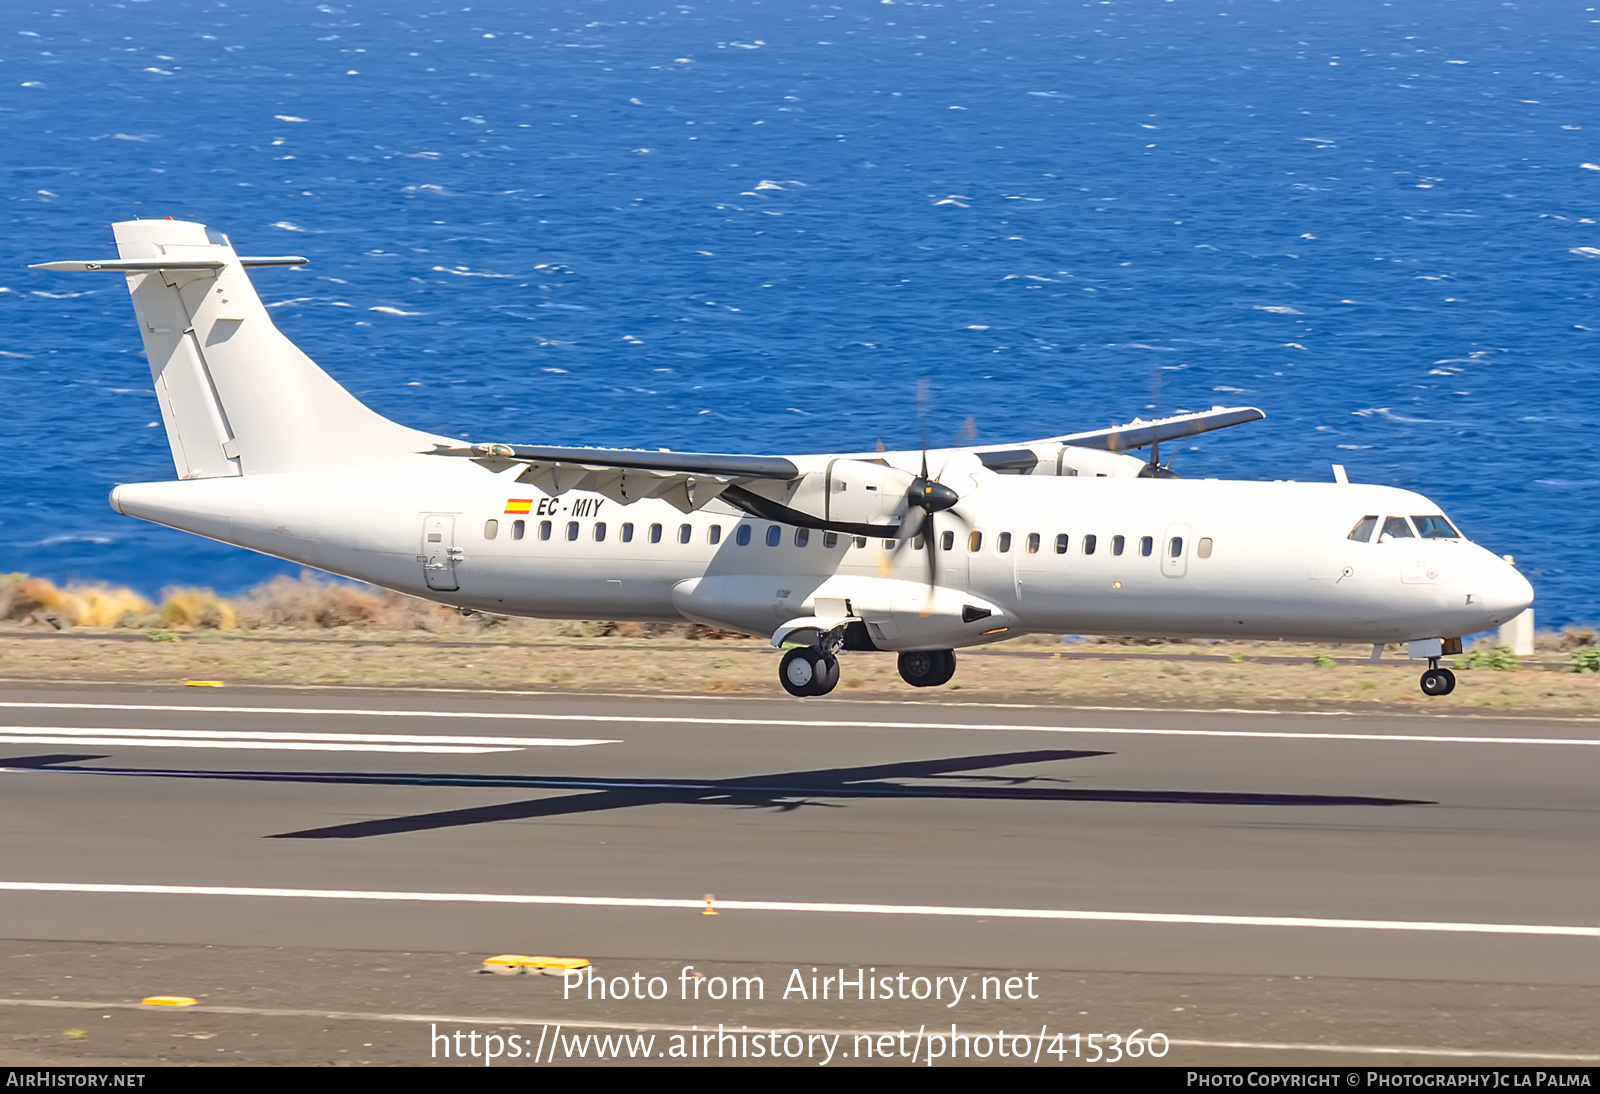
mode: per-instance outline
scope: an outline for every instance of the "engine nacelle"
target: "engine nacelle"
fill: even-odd
[[[810,472],[801,479],[787,505],[799,511],[825,521],[852,524],[888,526],[901,524],[907,509],[907,496],[917,478],[913,473],[878,462],[835,458],[823,469]]]

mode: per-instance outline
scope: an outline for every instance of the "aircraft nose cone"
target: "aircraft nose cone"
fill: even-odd
[[[1530,582],[1509,563],[1496,559],[1488,568],[1481,594],[1485,610],[1498,624],[1514,618],[1531,605],[1535,595]]]

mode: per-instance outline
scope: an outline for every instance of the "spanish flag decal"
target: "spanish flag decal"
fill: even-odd
[[[506,505],[504,512],[507,514],[527,514],[531,511],[532,499],[508,499]]]

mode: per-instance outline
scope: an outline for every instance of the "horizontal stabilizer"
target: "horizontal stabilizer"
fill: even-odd
[[[1254,407],[1215,408],[1211,410],[1148,421],[1139,420],[1107,429],[1051,438],[1064,444],[1077,447],[1103,449],[1114,452],[1140,448],[1266,418],[1264,412]]]
[[[150,259],[64,260],[30,265],[30,268],[64,272],[111,272],[136,273],[163,270],[221,270],[227,263],[217,259],[171,258]],[[237,261],[246,268],[303,265],[309,260],[299,256],[274,256],[270,257],[241,257]]]

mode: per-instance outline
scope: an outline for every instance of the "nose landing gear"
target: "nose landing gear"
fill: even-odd
[[[1430,697],[1448,695],[1456,688],[1456,675],[1449,669],[1438,667],[1438,658],[1429,658],[1430,667],[1421,676],[1420,685],[1422,692]]]

